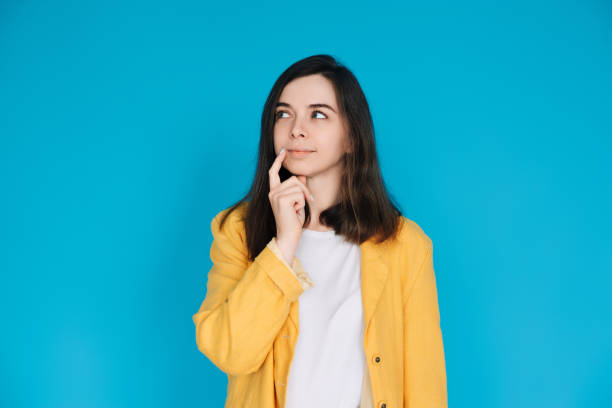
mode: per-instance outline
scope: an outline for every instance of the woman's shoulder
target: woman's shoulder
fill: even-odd
[[[222,230],[225,231],[227,226],[231,233],[241,235],[241,232],[244,228],[244,217],[245,215],[247,202],[242,202],[237,207],[231,206],[218,211],[214,216],[211,222],[211,227],[214,234]]]
[[[419,224],[413,220],[403,215],[399,216],[398,239],[403,245],[408,247],[426,250],[431,248],[433,244],[432,240]]]
[[[420,266],[429,254],[433,253],[433,245],[432,240],[419,224],[413,220],[402,215],[400,217],[397,238],[390,247],[387,247],[386,253],[383,258],[388,260],[388,265],[394,265],[398,267],[397,271],[401,276],[402,281],[405,285],[414,277]]]
[[[236,206],[234,205],[224,208],[216,213],[213,219],[220,219],[225,216],[226,213],[229,213],[228,218],[235,222],[238,221],[242,221],[246,211],[246,207],[248,204],[248,202],[242,202]]]

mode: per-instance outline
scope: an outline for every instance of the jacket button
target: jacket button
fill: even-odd
[[[380,408],[386,408],[386,404],[385,402],[381,402],[379,405]]]
[[[382,361],[382,357],[379,355],[375,355],[374,357],[373,355],[372,361],[377,364],[381,362]]]

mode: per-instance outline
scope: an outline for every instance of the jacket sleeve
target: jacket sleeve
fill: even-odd
[[[309,274],[301,268],[301,264],[298,259],[294,256],[292,263],[289,265],[284,258],[279,246],[278,245],[275,237],[273,237],[267,245],[275,254],[278,258],[282,260],[285,265],[289,268],[300,282],[305,291],[306,290],[314,286],[314,284],[310,278]]]
[[[404,300],[404,373],[404,408],[447,408],[447,390],[445,360],[435,277],[433,265],[433,243],[427,238],[426,253],[419,269],[411,284]]]
[[[210,255],[213,265],[208,273],[207,292],[198,312],[192,316],[196,331],[196,341],[198,349],[212,361],[216,366],[227,374],[236,375],[248,374],[258,369],[271,349],[274,340],[287,319],[291,305],[305,290],[301,280],[297,276],[297,272],[304,272],[298,260],[294,257],[295,270],[290,269],[287,263],[278,257],[268,244],[250,263],[248,259],[246,245],[242,237],[244,229],[231,213],[221,231],[219,224],[222,212],[214,217],[211,223],[213,239],[210,251]]]

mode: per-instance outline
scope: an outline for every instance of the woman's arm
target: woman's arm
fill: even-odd
[[[435,277],[433,266],[433,246],[431,240],[427,237],[427,245],[423,261],[416,275],[405,292],[404,307],[404,366],[405,370],[404,385],[404,408],[447,408],[447,389],[444,350],[441,329]]]
[[[302,282],[288,266],[286,262],[278,257],[268,244],[248,266],[247,248],[243,242],[236,217],[230,214],[222,230],[218,227],[223,211],[214,217],[211,223],[213,238],[210,254],[213,265],[208,274],[207,294],[198,312],[192,317],[196,327],[196,340],[198,348],[205,355],[221,370],[232,375],[248,374],[258,369],[271,349],[274,340],[287,319],[291,303],[296,300],[305,289]],[[301,267],[295,257],[293,264]]]

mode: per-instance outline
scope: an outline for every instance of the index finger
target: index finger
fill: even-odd
[[[269,170],[269,179],[270,189],[281,184],[280,180],[279,171],[282,164],[282,160],[283,160],[286,154],[286,149],[283,147],[280,152],[275,159]]]

